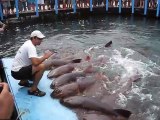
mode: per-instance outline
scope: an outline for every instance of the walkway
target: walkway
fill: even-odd
[[[131,15],[138,14],[142,15],[147,16],[151,15],[155,17],[159,17],[160,7],[160,0],[159,0],[154,3],[152,3],[152,1],[147,0],[141,1],[144,3],[139,2],[136,0],[124,0],[126,1],[118,0],[110,0],[110,2],[107,1],[109,0],[100,0],[100,2],[95,0],[94,1],[92,0],[73,0],[71,1],[73,2],[69,3],[64,0],[62,1],[54,0],[48,4],[42,4],[45,6],[42,10],[42,6],[38,6],[38,0],[35,1],[37,2],[33,5],[32,6],[26,2],[24,4],[26,6],[19,6],[23,4],[19,1],[17,0],[15,0],[15,8],[7,10],[8,9],[2,9],[3,3],[3,1],[0,5],[0,16],[1,20],[5,19],[6,18],[24,17],[29,16],[36,15],[37,17],[45,14],[52,14],[56,15],[60,13],[72,12],[74,13],[78,12],[81,13],[85,12],[86,13],[95,13],[93,12],[101,13],[101,12],[105,13],[109,13],[116,14],[114,13],[123,14],[129,14]]]

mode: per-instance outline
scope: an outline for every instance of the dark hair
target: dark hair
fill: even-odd
[[[39,37],[35,36],[30,38],[31,40],[34,39],[38,38]]]

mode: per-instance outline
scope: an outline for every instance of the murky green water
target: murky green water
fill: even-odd
[[[100,53],[92,53],[96,56],[101,55],[106,55],[110,58],[107,65],[112,67],[110,68],[102,68],[111,73],[114,72],[121,75],[121,79],[126,76],[130,76],[137,72],[144,76],[141,80],[133,84],[132,88],[126,96],[121,96],[120,103],[124,108],[130,109],[133,113],[130,119],[133,120],[159,120],[160,118],[159,114],[160,110],[159,105],[160,107],[160,80],[160,28],[160,21],[156,20],[151,20],[144,18],[121,17],[119,16],[107,16],[105,17],[90,17],[86,19],[77,20],[71,21],[64,20],[60,21],[56,21],[52,23],[42,24],[38,24],[22,27],[17,27],[0,34],[0,57],[13,57],[18,48],[29,38],[30,34],[33,30],[38,29],[43,32],[46,36],[46,38],[43,42],[38,48],[38,53],[42,54],[45,50],[50,49],[50,50],[55,49],[60,53],[78,53],[79,51],[86,50],[93,46],[102,46],[109,41],[112,40],[113,44],[111,48],[108,48],[104,51],[100,51]]]

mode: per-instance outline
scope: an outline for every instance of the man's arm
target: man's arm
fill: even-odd
[[[0,83],[0,87],[2,87],[3,88],[0,94],[0,119],[10,119],[13,112],[14,106],[14,102],[13,97],[9,91],[8,84],[3,82],[4,83]]]
[[[31,58],[32,64],[32,65],[36,66],[40,64],[51,56],[53,53],[49,51],[46,51],[42,57],[38,58],[35,57]]]

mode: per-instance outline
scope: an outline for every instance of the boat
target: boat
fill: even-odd
[[[16,120],[46,120],[44,119],[51,120],[77,120],[77,118],[76,114],[69,109],[62,105],[60,103],[58,99],[54,99],[50,97],[50,93],[53,91],[50,87],[50,85],[52,81],[47,78],[48,71],[45,72],[39,84],[39,88],[47,93],[46,94],[44,97],[38,97],[30,95],[28,95],[26,87],[19,86],[18,83],[19,81],[14,79],[11,75],[11,66],[13,58],[2,58],[0,61],[0,75],[2,79],[2,81],[7,82],[9,86],[9,88],[14,98],[15,108],[11,119]]]

